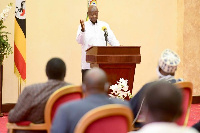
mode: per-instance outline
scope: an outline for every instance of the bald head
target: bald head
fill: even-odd
[[[105,92],[106,94],[105,89],[105,87],[107,83],[107,78],[106,74],[102,69],[98,68],[94,68],[90,70],[86,73],[86,74],[83,81],[83,85],[84,85],[87,92],[90,93],[100,93]]]
[[[98,10],[97,6],[93,5],[90,5],[88,8],[88,12],[94,12],[98,11]]]
[[[98,8],[96,6],[92,5],[91,4],[88,8],[88,12],[87,13],[91,22],[94,24],[97,23],[98,15]]]
[[[181,108],[182,102],[182,96],[181,91],[172,84],[167,82],[161,81],[156,81],[158,82],[151,83],[148,85],[146,90],[145,97],[145,107],[147,108],[148,112],[151,116],[149,117],[153,120],[149,120],[152,121],[156,122],[161,121],[171,122],[173,121],[181,115],[182,111],[182,106]]]

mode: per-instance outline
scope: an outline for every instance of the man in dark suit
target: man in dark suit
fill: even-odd
[[[77,101],[73,101],[69,103],[67,103],[61,106],[58,110],[54,119],[51,130],[52,133],[73,133],[76,125],[83,115],[87,113],[89,111],[95,108],[103,105],[112,104],[122,104],[128,106],[129,106],[129,102],[123,101],[119,99],[110,99],[107,94],[107,92],[109,85],[107,81],[107,77],[104,71],[98,68],[93,68],[86,73],[82,86],[84,92],[86,97],[84,99]]]
[[[194,128],[200,132],[200,121],[198,122],[192,126]]]

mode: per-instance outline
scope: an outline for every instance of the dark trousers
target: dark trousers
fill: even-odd
[[[83,69],[81,70],[82,74],[82,83],[84,78],[84,77],[87,71],[91,69]]]

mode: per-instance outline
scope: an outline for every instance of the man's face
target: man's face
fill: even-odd
[[[168,73],[164,72],[158,65],[158,69],[157,67],[158,71],[158,73],[161,73],[157,75],[160,77],[158,77],[159,79],[165,77],[169,75],[174,76],[176,74],[174,73]]]
[[[98,10],[95,6],[93,9],[92,7],[89,11],[88,9],[88,14],[89,18],[92,23],[96,23],[98,18]]]

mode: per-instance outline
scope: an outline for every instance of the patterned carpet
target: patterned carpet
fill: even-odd
[[[189,120],[188,121],[188,126],[191,126],[199,121],[200,121],[200,104],[192,104],[190,112]]]
[[[200,120],[200,104],[192,104],[191,108],[190,113],[188,124],[188,126],[192,126],[192,125]],[[6,124],[8,120],[7,119],[7,113],[5,116],[1,117],[0,118],[0,133],[7,133],[7,131]]]

